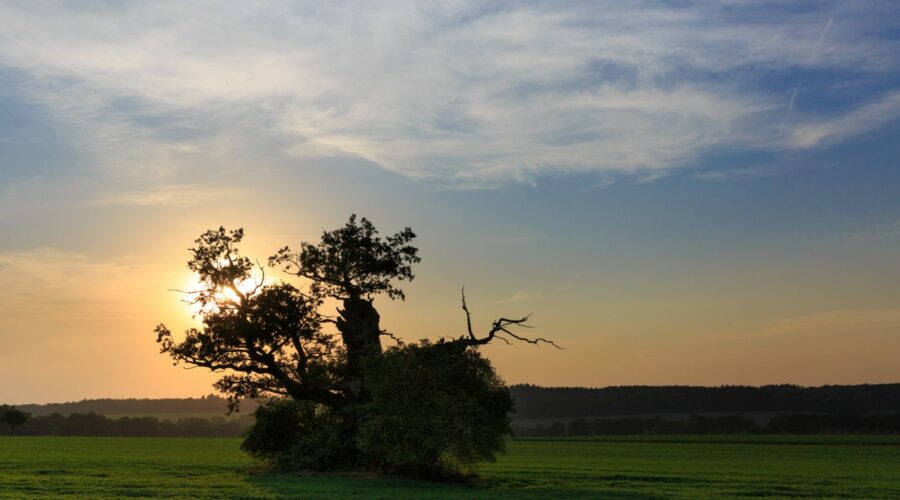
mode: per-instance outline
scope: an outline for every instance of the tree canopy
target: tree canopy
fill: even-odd
[[[10,427],[10,432],[14,433],[16,428],[24,424],[28,419],[30,415],[27,413],[14,408],[9,408],[0,413],[0,422]]]
[[[527,327],[527,318],[495,320],[486,335],[480,337],[474,332],[464,294],[461,301],[468,327],[460,336],[382,349],[380,316],[373,303],[378,295],[402,300],[406,297],[398,283],[414,280],[413,265],[420,261],[410,227],[383,238],[369,220],[351,215],[344,227],[324,232],[317,243],[302,242],[295,250],[284,246],[268,259],[268,265],[298,279],[298,284],[265,281],[266,267],[239,253],[244,230],[209,229],[196,240],[187,267],[199,276],[200,289],[184,291],[199,308],[203,326],[187,330],[179,341],[162,323],[155,329],[160,349],[178,364],[206,368],[223,374],[214,386],[228,397],[233,410],[242,398],[274,398],[256,411],[256,422],[243,446],[248,452],[284,467],[296,469],[364,469],[434,476],[454,462],[460,464],[491,458],[502,446],[502,436],[508,432],[512,399],[490,364],[475,349],[496,340],[555,344],[543,338],[532,339],[513,332],[514,327]],[[426,443],[432,443],[411,462],[397,458],[410,455],[408,443]],[[323,311],[326,299],[336,299],[340,305],[333,315]]]

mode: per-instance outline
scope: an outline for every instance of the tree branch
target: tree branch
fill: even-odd
[[[380,335],[389,337],[390,338],[400,346],[403,346],[404,344],[403,340],[391,333],[385,330],[380,331]]]
[[[509,340],[497,335],[502,332],[514,339],[528,343],[537,345],[542,343],[551,345],[558,349],[562,350],[564,349],[552,341],[541,337],[535,338],[530,338],[516,334],[510,331],[509,327],[534,328],[526,323],[532,314],[530,314],[518,319],[511,319],[502,317],[494,321],[486,337],[478,338],[475,334],[472,326],[471,313],[467,305],[463,287],[461,291],[461,296],[462,308],[466,315],[467,334],[459,337],[451,342],[475,346],[484,345],[490,343],[493,339],[498,338],[509,344]]]

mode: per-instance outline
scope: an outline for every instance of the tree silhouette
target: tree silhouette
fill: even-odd
[[[11,434],[14,434],[16,428],[24,424],[28,419],[30,415],[28,413],[12,408],[11,408],[4,411],[2,415],[0,415],[0,421],[9,426]]]
[[[485,337],[474,334],[464,294],[461,303],[467,319],[467,331],[456,338],[393,348],[385,353],[380,338],[390,334],[382,330],[374,301],[378,295],[402,300],[406,297],[397,282],[414,280],[412,266],[420,261],[417,248],[410,244],[416,236],[409,227],[383,239],[370,221],[352,215],[343,227],[323,233],[318,243],[302,242],[296,250],[284,247],[267,260],[269,265],[301,280],[300,287],[285,282],[265,283],[265,267],[240,254],[238,247],[244,236],[243,230],[210,229],[197,239],[187,266],[199,276],[200,289],[185,291],[199,309],[203,327],[189,329],[179,342],[162,323],[155,329],[162,352],[178,363],[224,373],[214,386],[228,397],[233,410],[242,398],[285,398],[297,404],[282,403],[257,411],[257,423],[244,445],[250,453],[296,468],[363,468],[433,474],[451,451],[478,449],[479,453],[457,452],[456,460],[490,459],[503,440],[487,440],[489,449],[460,441],[461,436],[444,436],[424,464],[386,462],[384,451],[395,445],[371,428],[400,420],[402,404],[387,396],[384,380],[394,381],[393,391],[411,396],[400,400],[412,407],[424,421],[439,421],[424,413],[439,397],[456,398],[475,408],[491,408],[492,414],[471,426],[483,425],[500,434],[509,430],[508,414],[513,402],[491,367],[474,349],[495,339],[554,344],[544,338],[531,339],[513,332],[513,327],[527,327],[528,318],[495,320]],[[409,374],[424,369],[427,390],[405,391],[396,370]],[[340,302],[336,316],[322,313],[326,299]],[[280,431],[274,422],[306,422]],[[296,443],[286,452],[283,436],[286,431]],[[484,432],[463,432],[470,440]],[[469,383],[459,384],[453,377],[468,377]],[[395,362],[384,362],[387,352]],[[378,399],[373,399],[373,387],[378,389]],[[456,370],[438,370],[440,364]]]

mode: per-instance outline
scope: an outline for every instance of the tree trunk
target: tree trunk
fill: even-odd
[[[368,356],[379,356],[382,352],[380,340],[380,316],[374,307],[371,299],[365,299],[356,294],[343,301],[343,309],[338,310],[339,316],[336,320],[336,325],[342,337],[347,356],[346,373],[344,379],[347,391],[347,398],[342,417],[343,432],[354,440],[359,431],[361,413],[359,411],[362,405],[370,401],[371,397],[366,387],[363,372],[363,363]],[[350,460],[360,466],[359,457],[357,456]]]
[[[363,360],[369,355],[380,355],[382,351],[380,336],[381,332],[379,323],[380,317],[372,303],[372,299],[366,299],[355,294],[343,301],[343,309],[338,309],[337,327],[342,336],[347,353],[347,373],[346,380],[352,399],[361,402],[367,400],[367,393],[364,386],[362,371]]]

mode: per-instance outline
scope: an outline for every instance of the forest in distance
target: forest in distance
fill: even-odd
[[[692,414],[683,418],[679,415],[672,417],[611,417],[590,419],[582,418],[533,424],[512,422],[512,438],[544,438],[600,436],[669,435],[746,434],[900,435],[900,412],[863,415],[834,414],[784,413],[770,416],[761,424],[756,419],[740,414],[707,416]],[[68,415],[54,413],[29,418],[21,425],[14,429],[8,427],[0,431],[0,435],[41,436],[170,437],[202,437],[231,438],[242,437],[253,418],[246,414],[237,419],[227,419],[219,416],[167,418],[154,416],[113,418],[93,413],[72,413]]]
[[[900,434],[900,384],[862,385],[803,387],[793,385],[696,387],[686,386],[636,386],[593,388],[548,388],[530,385],[517,385],[510,387],[518,409],[512,416],[514,437],[549,437],[648,434]],[[16,405],[31,417],[14,433],[24,435],[203,437],[236,437],[242,434],[251,421],[257,401],[243,400],[240,412],[227,415],[227,400],[213,395],[199,398],[170,399],[98,399],[67,403]],[[5,427],[0,432],[7,434],[11,430]]]
[[[581,418],[615,416],[652,415],[666,413],[734,413],[757,412],[792,413],[834,413],[855,414],[900,411],[900,383],[893,384],[833,385],[809,387],[795,385],[739,386],[614,386],[599,388],[571,387],[546,387],[524,384],[510,385],[516,408],[513,419]],[[226,399],[213,395],[198,398],[91,399],[74,402],[42,404],[21,404],[16,407],[35,416],[52,414],[89,413],[122,416],[143,416],[163,414],[194,415],[203,413],[223,415],[228,411]],[[251,413],[256,407],[256,401],[244,399],[241,403],[240,413]]]

